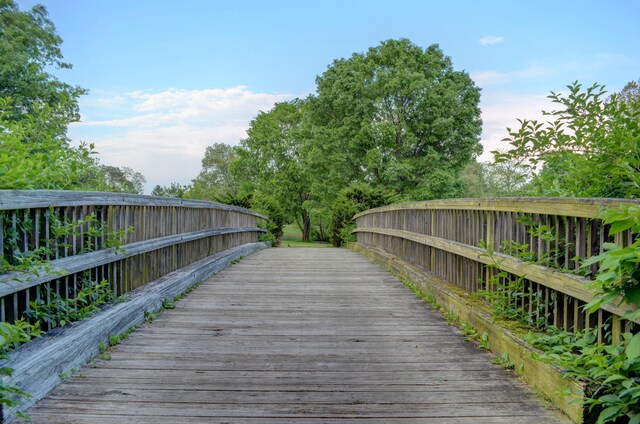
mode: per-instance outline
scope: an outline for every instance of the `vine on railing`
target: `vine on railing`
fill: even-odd
[[[539,301],[543,291],[525,292],[524,276],[514,279],[506,272],[500,269],[500,260],[495,260],[494,265],[499,271],[488,284],[501,287],[497,290],[482,290],[477,293],[489,301],[496,319],[517,321],[530,331],[525,340],[543,352],[534,356],[541,361],[558,366],[565,370],[566,375],[584,383],[585,387],[586,403],[590,408],[598,411],[598,424],[612,421],[627,416],[631,423],[640,423],[640,333],[623,332],[617,344],[612,345],[610,326],[608,321],[602,324],[600,329],[587,329],[571,333],[548,324],[547,316],[534,320],[543,314],[543,304]],[[631,206],[623,209],[604,209],[600,214],[604,224],[610,225],[609,235],[614,236],[630,229],[635,236],[634,242],[628,246],[621,246],[615,243],[603,243],[604,252],[585,260],[579,270],[589,274],[591,266],[599,264],[599,268],[590,286],[598,296],[583,306],[585,312],[594,313],[607,303],[618,300],[619,304],[633,307],[620,318],[633,321],[639,317],[640,295],[640,208]],[[524,260],[556,267],[555,252],[547,252],[544,258],[537,258],[527,244],[506,242],[504,250]],[[536,311],[525,313],[518,305],[524,301],[538,306]],[[529,221],[531,234],[554,234],[546,228],[538,228]],[[598,330],[607,336],[604,343],[598,343]],[[493,251],[483,243],[481,247],[487,249],[487,256],[493,258]],[[560,268],[559,271],[572,272]]]

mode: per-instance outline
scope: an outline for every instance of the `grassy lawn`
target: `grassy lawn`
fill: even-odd
[[[334,247],[330,244],[325,243],[307,242],[302,242],[302,235],[300,230],[296,224],[288,224],[283,229],[283,234],[280,246],[283,247],[305,247],[321,248]]]

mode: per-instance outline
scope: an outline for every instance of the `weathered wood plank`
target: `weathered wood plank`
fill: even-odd
[[[9,381],[31,395],[30,399],[17,407],[22,410],[44,396],[62,381],[61,375],[68,373],[80,367],[99,354],[99,342],[109,345],[109,336],[122,333],[132,326],[142,323],[145,318],[145,311],[155,312],[159,309],[165,299],[172,299],[200,281],[223,269],[236,259],[269,246],[265,243],[254,243],[229,249],[169,274],[131,293],[128,300],[111,306],[93,317],[53,331],[11,352],[9,360],[2,363],[2,367],[8,367],[14,370]],[[4,410],[4,418],[9,423],[15,418],[16,409]]]
[[[70,206],[100,206],[107,205],[130,206],[159,206],[216,209],[230,211],[235,211],[265,219],[264,216],[251,210],[236,206],[222,204],[214,202],[176,198],[120,193],[95,192],[83,191],[43,190],[0,190],[0,210],[25,209]]]
[[[490,363],[489,355],[464,340],[455,327],[447,326],[439,314],[432,312],[398,281],[359,255],[340,249],[279,249],[264,250],[217,274],[176,305],[175,309],[164,311],[153,323],[144,325],[111,352],[113,360],[98,360],[77,374],[29,411],[35,423],[165,422],[256,423],[345,423],[355,421],[369,423],[561,423],[567,420],[546,408],[507,371]]]
[[[500,264],[500,268],[515,275],[522,276],[530,280],[552,289],[588,303],[596,297],[595,293],[588,288],[591,281],[579,276],[561,272],[541,265],[528,263],[520,259],[497,252],[493,252],[493,258],[486,256],[486,251],[480,248],[463,244],[437,237],[419,234],[403,230],[379,228],[365,228],[356,228],[354,232],[382,234],[412,241],[448,252],[485,264],[492,264],[497,260]],[[637,310],[635,306],[626,303],[622,308],[622,299],[619,297],[600,307],[605,310],[621,316],[630,311]],[[636,322],[640,323],[640,318],[636,318]]]
[[[565,379],[562,375],[561,370],[533,358],[532,354],[537,351],[527,345],[515,335],[494,323],[489,311],[475,303],[471,303],[467,300],[468,294],[453,285],[439,279],[435,276],[381,250],[354,245],[351,247],[366,254],[380,263],[387,263],[395,271],[410,279],[426,293],[434,297],[439,304],[448,311],[458,316],[461,322],[471,325],[479,334],[486,333],[488,338],[488,347],[497,354],[507,354],[518,372],[526,381],[550,399],[571,417],[576,422],[582,422],[583,412],[582,386],[577,382]]]
[[[120,250],[107,249],[70,256],[52,261],[46,264],[46,271],[37,275],[16,272],[0,275],[0,297],[6,296],[49,281],[101,266],[135,256],[177,244],[196,240],[218,235],[248,232],[265,232],[265,230],[257,227],[239,227],[235,228],[220,228],[190,232],[131,243],[121,246]]]
[[[470,199],[449,199],[402,203],[371,209],[355,215],[354,219],[371,214],[377,213],[411,209],[420,210],[428,209],[433,210],[447,209],[493,211],[518,212],[538,214],[545,214],[591,218],[595,218],[603,206],[616,208],[622,205],[638,205],[640,201],[636,199],[579,198],[541,197],[537,198],[523,197],[518,198]]]

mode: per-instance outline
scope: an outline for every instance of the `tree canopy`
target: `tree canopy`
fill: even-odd
[[[482,151],[479,141],[481,126],[479,103],[480,91],[465,72],[454,70],[450,58],[446,57],[436,44],[423,49],[406,39],[386,41],[364,53],[355,53],[348,59],[337,59],[317,81],[317,94],[312,101],[311,118],[319,138],[315,146],[319,154],[310,156],[332,175],[341,175],[337,182],[367,182],[393,190],[407,199],[449,197],[457,195],[456,177],[465,164]]]
[[[14,0],[0,0],[0,96],[0,189],[82,189],[142,193],[145,176],[129,168],[101,165],[95,157],[94,145],[83,143],[73,147],[66,136],[69,123],[79,120],[78,99],[86,90],[60,81],[48,72],[51,67],[61,69],[71,68],[70,64],[64,62],[61,47],[62,41],[48,15],[45,7],[39,4],[27,11],[20,11]]]
[[[261,113],[251,122],[247,137],[235,151],[238,155],[230,167],[240,193],[251,193],[257,198],[276,200],[287,213],[289,219],[298,223],[306,241],[315,233],[316,238],[328,239],[336,214],[331,212],[332,206],[341,190],[360,184],[371,184],[386,193],[384,199],[394,194],[399,199],[422,199],[452,197],[463,192],[458,177],[465,165],[481,152],[479,141],[481,126],[479,103],[480,91],[465,72],[454,70],[451,60],[435,44],[424,49],[405,39],[386,41],[364,53],[355,53],[350,58],[335,60],[317,80],[317,93],[306,98],[276,104],[272,110]],[[343,198],[341,209],[347,210]]]
[[[49,19],[46,8],[38,4],[28,11],[20,11],[14,0],[0,0],[0,63],[0,97],[12,98],[14,108],[9,116],[17,119],[26,114],[34,113],[45,104],[50,108],[53,121],[69,122],[78,119],[78,97],[86,92],[84,89],[61,82],[47,71],[48,66],[60,69],[71,68],[70,64],[63,61],[61,49],[62,40],[56,32],[53,22]]]

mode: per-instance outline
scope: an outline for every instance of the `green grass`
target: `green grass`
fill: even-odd
[[[301,242],[302,238],[302,234],[300,230],[296,224],[290,224],[283,227],[283,231],[282,242]]]
[[[283,227],[283,235],[281,241],[280,247],[289,247],[316,248],[323,248],[332,247],[332,245],[327,243],[307,242],[302,242],[302,236],[301,232],[299,228],[296,224],[290,224]]]

